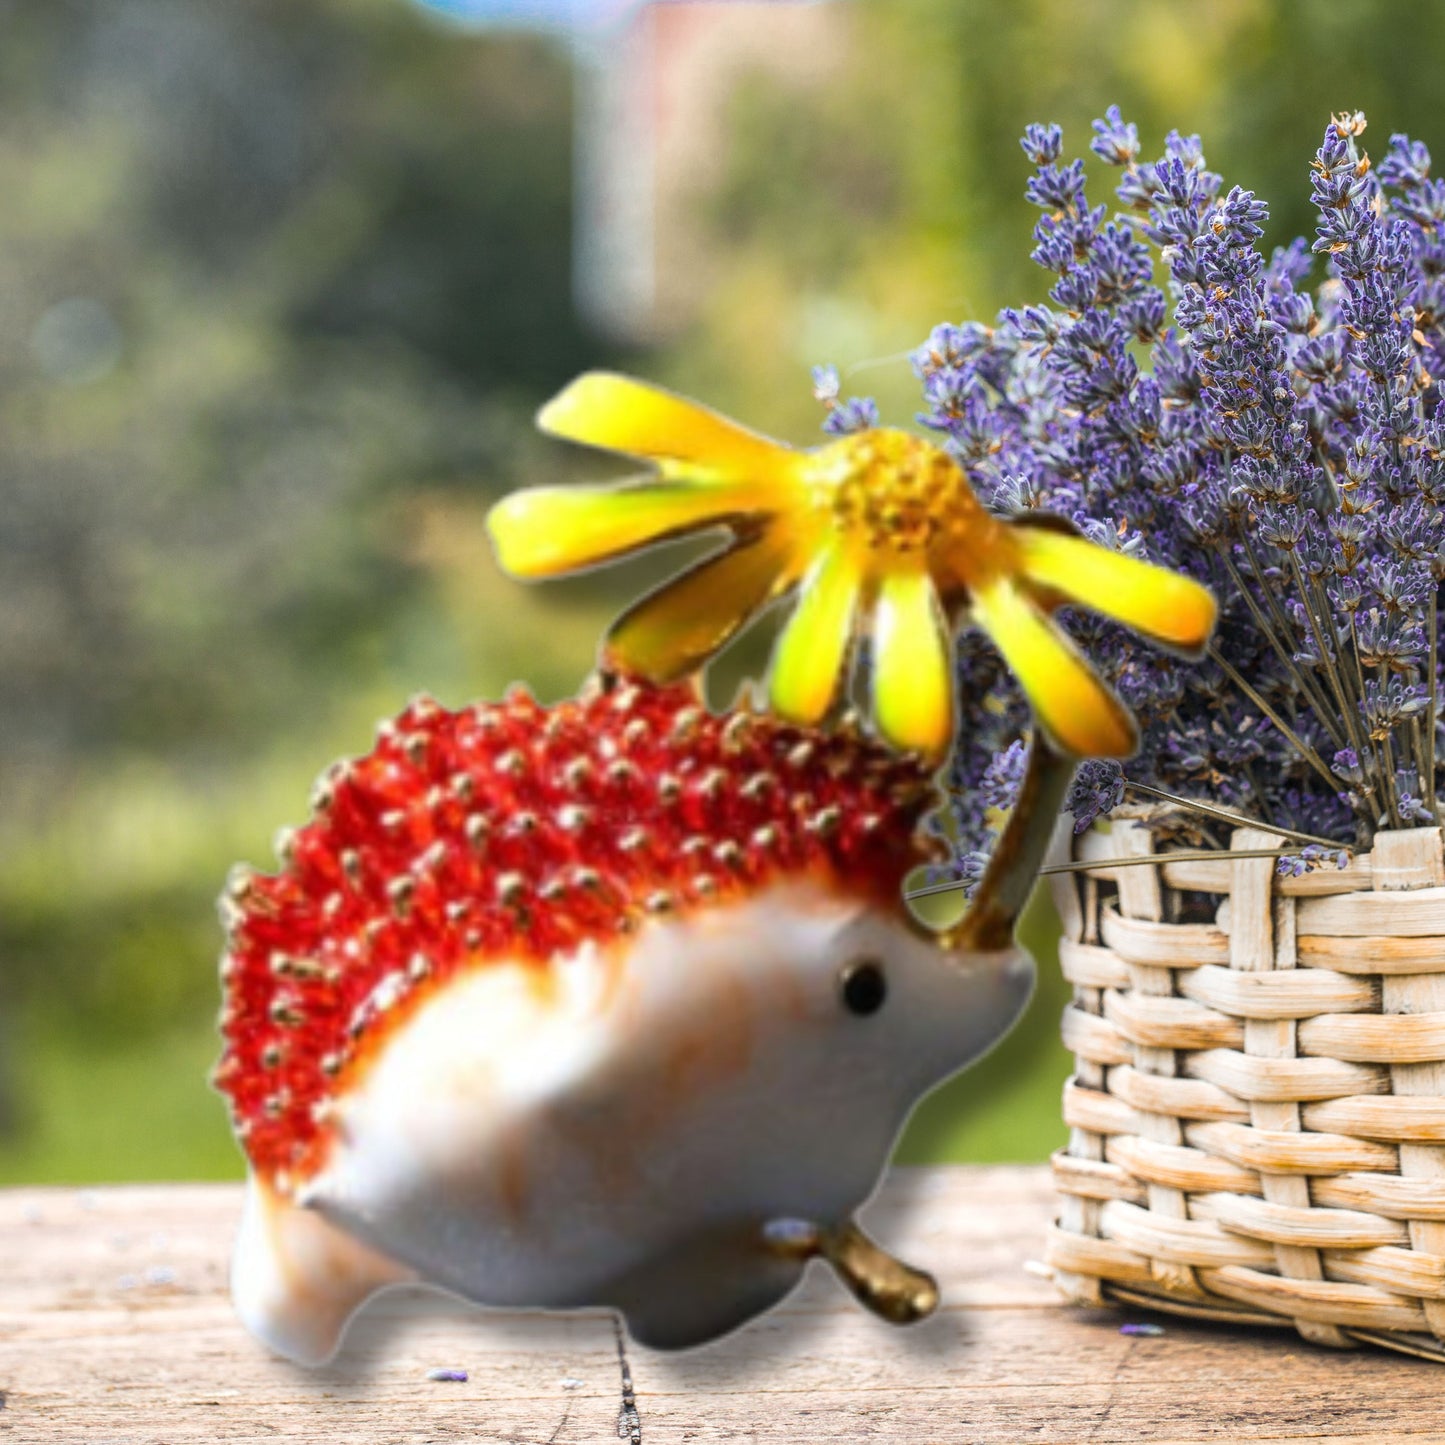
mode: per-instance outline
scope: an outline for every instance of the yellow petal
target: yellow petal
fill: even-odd
[[[933,583],[926,572],[921,570],[892,572],[880,584],[873,624],[873,683],[875,712],[882,735],[896,747],[919,751],[930,757],[942,756],[952,740],[951,638],[941,614]]]
[[[786,470],[795,454],[792,449],[742,427],[707,408],[655,386],[613,373],[589,372],[578,377],[538,412],[537,426],[546,433],[605,449],[685,466],[689,471],[765,480],[780,468]]]
[[[1081,537],[1022,524],[1014,529],[1024,575],[1029,581],[1177,649],[1197,653],[1205,647],[1214,624],[1216,608],[1212,594],[1200,584],[1174,571],[1113,552]]]
[[[1070,640],[1009,579],[1000,579],[974,591],[973,616],[994,642],[1025,692],[1039,722],[1063,750],[1082,757],[1128,757],[1137,748],[1137,731],[1131,714],[1085,660]]]
[[[798,578],[795,547],[781,529],[769,529],[757,537],[714,555],[645,597],[618,620],[609,634],[605,650],[609,658],[658,682],[671,682],[692,672],[729,641],[763,606],[786,590]]]
[[[552,576],[609,560],[661,540],[746,515],[754,490],[724,483],[649,480],[629,483],[528,488],[508,495],[490,510],[486,521],[501,567],[518,577]]]
[[[771,663],[770,694],[773,710],[795,722],[817,723],[832,705],[844,676],[848,650],[852,637],[861,582],[860,572],[854,557],[843,547],[833,546],[817,560],[804,582],[798,604],[780,638]]]

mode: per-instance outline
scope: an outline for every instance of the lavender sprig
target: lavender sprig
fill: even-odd
[[[1222,611],[1209,659],[1185,664],[1094,615],[1069,618],[1072,634],[1141,720],[1141,752],[1126,765],[1085,763],[1067,803],[1081,829],[1116,805],[1131,782],[1318,840],[1282,861],[1293,872],[1344,857],[1331,838],[1367,848],[1378,828],[1441,823],[1440,609],[1445,597],[1445,407],[1436,377],[1445,374],[1445,189],[1423,144],[1395,135],[1378,170],[1360,148],[1363,115],[1336,116],[1311,164],[1316,236],[1264,253],[1265,203],[1207,169],[1199,138],[1170,133],[1157,160],[1142,160],[1139,133],[1113,106],[1094,126],[1090,150],[1117,171],[1117,210],[1092,202],[1083,161],[1066,158],[1058,126],[1029,126],[1021,144],[1034,172],[1025,190],[1039,210],[1032,256],[1051,278],[1045,303],[1004,310],[994,322],[939,325],[912,358],[924,399],[919,421],[938,432],[985,502],[1004,514],[1040,508],[1066,515],[1093,539],[1185,571],[1215,589]],[[976,878],[993,838],[1029,715],[1015,684],[980,633],[959,639],[957,668],[966,718],[951,765],[950,861],[934,870],[937,877]],[[851,421],[832,390],[829,429]]]

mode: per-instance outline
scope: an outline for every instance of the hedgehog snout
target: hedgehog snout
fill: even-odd
[[[910,928],[910,988],[913,995],[900,1035],[900,1045],[913,1054],[919,1087],[931,1087],[974,1062],[1010,1031],[1031,998],[1036,978],[1036,964],[1029,952],[1017,943],[996,951],[952,948],[945,937]]]

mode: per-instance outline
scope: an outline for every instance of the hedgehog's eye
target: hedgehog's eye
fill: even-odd
[[[842,1000],[847,1010],[859,1016],[873,1015],[882,1007],[887,995],[887,981],[882,963],[878,959],[864,958],[847,964],[839,975],[839,987]]]

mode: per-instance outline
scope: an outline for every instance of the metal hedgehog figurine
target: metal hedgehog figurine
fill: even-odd
[[[885,1255],[853,1223],[918,1096],[977,1057],[1010,1028],[1032,989],[1034,963],[1012,938],[1074,765],[1062,752],[1128,753],[1134,721],[1050,618],[1073,599],[1179,648],[1202,646],[1214,602],[1198,584],[1026,518],[1009,527],[985,514],[949,456],[899,432],[873,431],[816,452],[794,452],[654,386],[592,373],[543,408],[543,429],[654,462],[655,474],[637,483],[516,493],[489,520],[503,563],[523,575],[550,575],[704,527],[730,531],[725,551],[629,611],[608,638],[608,671],[577,699],[544,708],[523,694],[453,713],[422,701],[385,728],[374,752],[323,779],[312,822],[284,840],[279,876],[237,875],[229,890],[221,1087],[252,1166],[233,1291],[247,1325],[278,1350],[311,1363],[330,1357],[352,1312],[376,1290],[400,1281],[428,1281],[486,1306],[615,1307],[641,1342],[675,1348],[710,1340],[777,1302],[820,1255],[870,1309],[903,1323],[934,1308],[934,1281]],[[946,607],[985,625],[1022,681],[1039,720],[1024,787],[963,925],[936,935],[919,926],[900,896],[904,875],[925,857],[932,770],[954,732]],[[688,678],[763,604],[798,585],[803,593],[770,683],[777,715],[709,713]],[[879,729],[904,755],[848,729],[825,730],[863,614],[872,615]]]
[[[216,1076],[251,1164],[247,1202],[234,1264],[233,1291],[245,1323],[271,1347],[315,1364],[334,1354],[350,1315],[374,1292],[396,1282],[428,1282],[486,1306],[615,1307],[636,1339],[661,1348],[695,1345],[733,1328],[783,1298],[813,1256],[827,1259],[866,1306],[899,1323],[928,1314],[937,1299],[932,1279],[890,1258],[854,1225],[917,1098],[1005,1034],[1030,994],[1035,966],[1012,936],[1073,767],[1038,737],[1026,787],[964,925],[938,934],[921,927],[899,895],[903,876],[928,854],[921,819],[934,800],[927,767],[849,728],[827,731],[744,710],[711,714],[688,683],[661,686],[614,674],[597,677],[577,699],[545,707],[523,694],[453,712],[420,700],[384,729],[368,757],[335,766],[317,786],[312,821],[282,840],[279,874],[236,873],[228,887],[223,1056]]]

